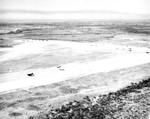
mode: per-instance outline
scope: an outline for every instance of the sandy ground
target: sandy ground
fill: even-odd
[[[150,62],[150,54],[145,52],[149,52],[150,50],[146,48],[142,48],[123,46],[116,45],[103,43],[77,43],[65,41],[32,41],[30,40],[20,45],[15,46],[12,50],[7,50],[7,53],[1,56],[0,59],[0,63],[1,63],[12,60],[18,60],[19,62],[19,59],[24,58],[29,55],[37,54],[39,55],[45,53],[49,53],[51,49],[51,47],[60,48],[68,48],[73,51],[74,51],[75,54],[84,54],[88,55],[88,53],[101,52],[105,52],[109,53],[109,57],[107,57],[99,59],[95,58],[95,60],[83,61],[82,60],[74,61],[70,63],[60,64],[62,66],[59,68],[55,67],[45,68],[39,67],[35,69],[23,70],[22,70],[18,72],[12,72],[0,75],[0,92],[13,90],[19,88],[24,88],[37,86],[49,84],[54,83],[73,78],[78,77],[84,76],[101,72],[107,72],[119,69],[126,68]],[[28,73],[32,73],[32,72],[36,75],[32,77],[27,76]],[[131,47],[132,51],[128,51]],[[68,58],[69,56],[71,54],[68,54]]]

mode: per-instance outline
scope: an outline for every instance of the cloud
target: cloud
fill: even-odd
[[[150,14],[150,0],[0,0],[0,8],[5,10],[9,10],[9,9],[18,11],[16,10],[28,11],[32,12],[33,11],[39,11],[37,12],[44,11],[82,11],[87,10],[100,11],[104,10],[109,11],[123,12],[128,13],[147,14]]]

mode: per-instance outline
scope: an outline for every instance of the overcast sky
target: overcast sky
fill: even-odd
[[[97,12],[104,11],[113,11],[117,12],[122,13],[139,14],[150,15],[150,0],[0,0],[0,19],[38,19],[42,18],[44,19],[49,18],[47,19],[56,18],[66,18],[64,19],[71,18],[78,18],[87,17],[96,18],[96,14],[97,16],[97,17],[101,15]]]

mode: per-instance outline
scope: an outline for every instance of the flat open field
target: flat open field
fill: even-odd
[[[105,22],[101,21],[68,21],[66,22],[36,23],[20,24],[1,24],[0,27],[0,77],[0,119],[27,119],[32,116],[44,111],[46,112],[52,108],[57,108],[66,102],[77,100],[81,100],[87,95],[91,97],[99,95],[106,94],[119,90],[133,83],[137,83],[143,79],[148,79],[150,76],[150,22],[142,21],[139,22],[135,21],[109,21]],[[34,75],[29,76],[31,73]],[[146,117],[142,118],[146,119]]]

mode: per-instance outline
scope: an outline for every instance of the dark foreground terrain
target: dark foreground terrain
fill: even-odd
[[[100,95],[93,98],[89,98],[88,96],[84,97],[82,101],[75,101],[69,102],[59,108],[55,109],[51,109],[50,111],[38,114],[38,116],[32,116],[27,119],[147,119],[148,117],[149,112],[150,108],[150,78],[143,80],[138,83],[132,83],[131,85],[121,89],[115,92],[110,92],[109,94],[105,95]]]

